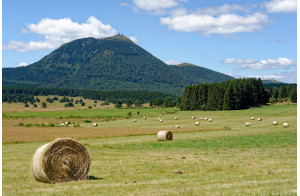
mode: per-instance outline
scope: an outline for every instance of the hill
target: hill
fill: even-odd
[[[265,84],[285,84],[282,82],[278,81],[274,79],[268,79],[266,80],[262,80],[262,83]]]
[[[50,87],[81,89],[87,89],[107,91],[155,91],[178,95],[182,93],[183,89],[188,85],[199,83],[208,83],[225,81],[234,78],[199,66],[169,66],[124,36],[113,36],[101,39],[89,38],[80,39],[64,44],[37,62],[24,67],[12,68],[3,68],[3,78],[2,76],[3,85],[20,85]]]

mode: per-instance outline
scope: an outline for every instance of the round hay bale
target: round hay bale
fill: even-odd
[[[137,120],[135,119],[133,119],[133,122],[137,122]]]
[[[273,125],[278,125],[278,122],[277,121],[273,121]]]
[[[148,119],[145,117],[143,117],[143,119]]]
[[[195,122],[195,126],[199,126],[200,124],[200,122]]]
[[[93,123],[93,127],[97,127],[99,125],[97,123]]]
[[[261,118],[257,118],[257,121],[262,121],[262,119]]]
[[[159,131],[157,134],[157,140],[160,141],[172,140],[173,139],[173,135],[171,131]]]
[[[175,125],[174,127],[176,128],[180,128],[180,125]]]
[[[192,118],[193,119],[195,119],[194,115]]]
[[[199,119],[200,120],[202,120],[201,116]]]
[[[208,120],[208,118],[204,118],[204,120]]]
[[[246,121],[245,126],[250,126],[250,124],[251,123],[247,122]]]
[[[178,117],[173,118],[176,120],[178,120]]]
[[[255,117],[251,117],[251,120],[255,120]]]
[[[212,119],[208,119],[208,122],[212,122]]]
[[[160,113],[159,117],[163,116],[161,115]]]
[[[159,121],[162,119],[158,118],[156,119]]]
[[[66,138],[57,138],[57,139],[38,148],[33,156],[32,163],[32,169],[34,178],[38,181],[48,183],[58,183],[83,180],[88,178],[88,174],[90,167],[91,161],[88,152],[85,147],[74,139]]]
[[[65,125],[69,125],[70,123],[69,122],[65,122]]]
[[[287,123],[283,123],[283,127],[288,127],[290,125]]]
[[[61,123],[60,126],[63,127],[66,125],[63,123]]]
[[[161,119],[158,121],[162,123],[164,121]]]

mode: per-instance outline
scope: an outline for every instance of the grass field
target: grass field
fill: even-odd
[[[39,111],[21,111],[3,110],[2,181],[2,195],[150,195],[297,195],[297,105],[290,105],[276,105],[237,111],[181,111],[174,109],[79,109],[73,111]],[[36,148],[57,137],[72,137],[84,144],[90,154],[92,161],[89,180],[58,184],[49,184],[38,182],[33,178],[30,163]],[[18,123],[23,122],[24,124],[32,122],[39,123],[59,123],[67,120],[79,124],[81,127],[19,127]],[[173,141],[157,142],[155,133],[160,130],[172,130],[174,134]],[[214,122],[200,121],[199,117],[205,117],[212,118]],[[261,122],[249,120],[251,116],[263,118]],[[163,123],[159,123],[156,118],[162,113]],[[291,125],[287,128],[281,127],[283,122],[287,122]],[[91,127],[93,122],[98,122],[100,127]],[[251,122],[251,127],[245,127],[244,122]],[[194,125],[195,121],[201,122],[199,128]],[[130,119],[126,118],[128,111],[132,112]],[[272,125],[273,120],[278,121],[279,125]],[[181,125],[180,129],[173,128],[176,124]],[[85,123],[84,119],[90,119],[91,123]],[[179,117],[178,121],[174,120],[175,115]],[[132,122],[133,118],[137,119],[136,123]],[[147,116],[146,121],[141,118]],[[192,116],[197,117],[193,121]]]

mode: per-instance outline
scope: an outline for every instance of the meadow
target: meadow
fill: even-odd
[[[3,107],[2,182],[2,195],[153,195],[297,195],[297,104],[287,105],[274,105],[235,111],[181,111],[176,108],[132,108],[128,109],[98,108],[87,109],[79,108],[71,110],[47,111],[26,111],[22,109],[17,111]],[[56,184],[50,184],[38,182],[33,178],[31,170],[31,159],[36,149],[47,142],[58,137],[71,137],[76,139],[84,145],[90,154],[92,160],[89,179],[85,181]],[[58,123],[68,121],[72,123],[70,127],[35,127],[17,126],[21,122],[25,125],[29,123]],[[171,130],[173,134],[173,141],[156,142],[156,133],[160,130]],[[213,123],[198,119],[199,117],[213,118]],[[251,116],[262,118],[262,121],[250,120]],[[157,122],[158,114],[162,115],[163,123]],[[281,127],[283,122],[288,122],[290,126],[286,128]],[[252,126],[246,127],[244,122],[250,122]],[[100,126],[92,127],[93,122],[97,122]],[[279,125],[272,125],[273,120],[278,121]],[[173,125],[180,125],[181,129],[175,129]],[[196,121],[200,121],[200,126],[194,126]],[[72,124],[78,124],[80,127],[73,127]],[[128,117],[128,111],[133,114]],[[180,120],[174,120],[175,115]],[[142,116],[148,117],[145,121]],[[87,118],[90,122],[86,123]]]

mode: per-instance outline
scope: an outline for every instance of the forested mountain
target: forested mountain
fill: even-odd
[[[185,87],[192,84],[219,82],[226,81],[233,78],[232,77],[201,67],[188,64],[176,66],[169,66],[124,36],[114,36],[102,39],[88,38],[79,39],[65,44],[54,51],[37,62],[24,67],[12,68],[3,68],[3,73],[2,77],[3,85],[13,85],[66,88],[79,89],[109,91],[155,91],[178,95],[181,95]]]

